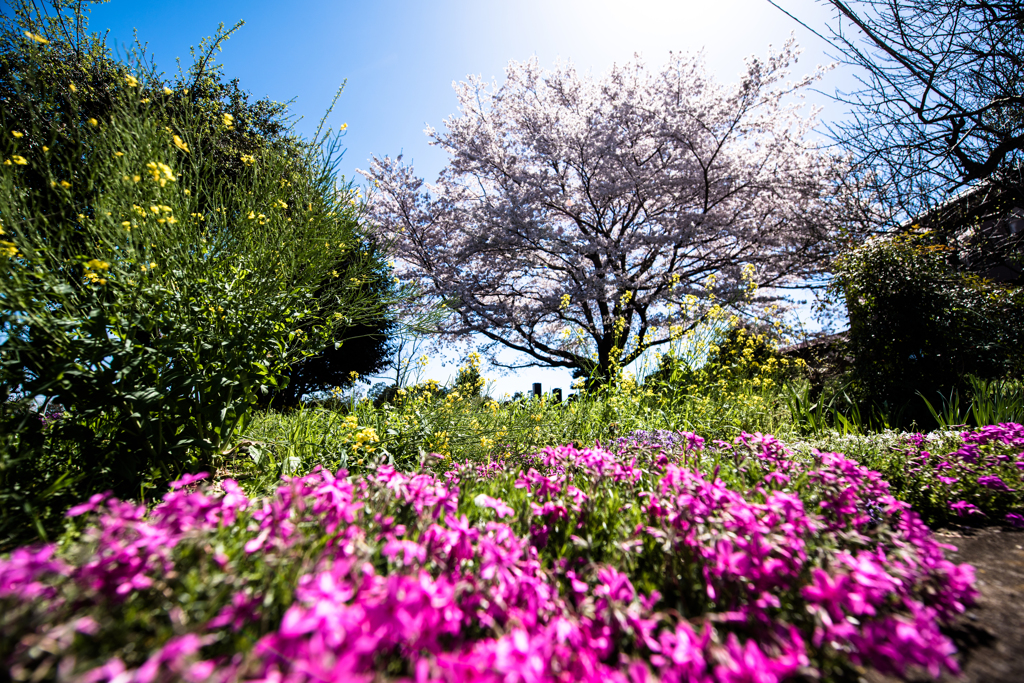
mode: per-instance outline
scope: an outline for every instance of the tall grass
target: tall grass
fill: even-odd
[[[967,396],[963,396],[954,388],[947,396],[939,395],[939,400],[934,403],[922,394],[918,394],[926,405],[927,409],[941,429],[968,426],[977,427],[1012,422],[1019,423],[1024,422],[1024,383],[1016,380],[993,381],[970,377]]]
[[[638,430],[694,431],[707,438],[730,440],[744,431],[793,435],[793,423],[776,382],[755,376],[731,381],[707,377],[679,386],[639,383],[629,375],[612,384],[556,402],[551,396],[505,401],[474,393],[472,387],[456,386],[446,389],[431,381],[398,391],[393,400],[378,407],[366,399],[354,403],[330,400],[289,412],[268,412],[257,414],[244,435],[249,455],[245,466],[254,479],[306,472],[318,465],[334,470],[341,467],[356,471],[383,463],[411,470],[428,457],[485,462],[508,456],[532,453],[547,446],[607,444]]]

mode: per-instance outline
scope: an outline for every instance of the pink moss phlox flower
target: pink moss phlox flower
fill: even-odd
[[[889,484],[882,479],[879,473],[865,468],[855,461],[837,453],[825,453],[815,450],[811,452],[817,464],[808,474],[809,480],[819,486],[826,494],[818,504],[829,520],[827,531],[835,531],[845,528],[862,529],[871,523],[871,519],[864,509],[863,502],[867,500],[878,500],[889,497]]]
[[[689,622],[681,621],[674,628],[663,630],[659,636],[659,652],[651,657],[652,664],[659,669],[659,674],[663,683],[680,683],[692,681],[707,682],[713,681],[708,671],[705,654],[709,649],[711,638],[710,629],[705,629],[700,637],[696,634]]]
[[[629,603],[636,597],[636,592],[628,577],[611,566],[604,566],[598,572],[598,582],[592,593],[597,597],[606,597],[610,600],[618,602]]]
[[[474,500],[475,506],[493,509],[497,517],[500,519],[510,516],[514,516],[514,510],[500,499],[493,498],[485,494],[481,493]]]
[[[248,623],[257,618],[260,599],[244,592],[238,592],[233,595],[230,604],[224,606],[214,618],[205,625],[207,629],[214,630],[226,627],[230,627],[232,631],[239,631]]]
[[[555,496],[561,493],[561,486],[557,480],[548,477],[531,468],[525,473],[520,472],[519,477],[515,483],[515,488],[524,488],[530,493],[539,498]]]
[[[130,680],[134,683],[151,683],[157,680],[166,680],[168,674],[177,674],[186,680],[194,680],[197,674],[212,673],[211,664],[195,661],[195,656],[205,644],[212,642],[215,637],[201,637],[195,634],[191,633],[173,637],[151,655],[141,667],[135,671]],[[198,672],[192,669],[198,667]]]
[[[74,517],[94,511],[101,505],[103,501],[112,496],[111,491],[92,495],[87,502],[70,508],[64,516]]]
[[[184,541],[204,543],[204,534],[239,533],[234,561],[254,562],[242,552],[287,558],[303,539],[329,536],[303,571],[281,623],[261,637],[243,661],[203,659],[205,645],[261,618],[262,600],[243,579],[212,619],[156,648],[142,667],[131,672],[117,659],[88,673],[89,681],[155,680],[157,670],[183,680],[372,681],[397,667],[418,682],[589,681],[596,683],[785,680],[811,664],[804,638],[820,649],[838,645],[842,657],[902,674],[911,666],[953,670],[952,643],[938,628],[973,597],[973,570],[949,562],[921,519],[893,497],[879,475],[838,454],[816,453],[811,461],[793,457],[777,439],[745,434],[736,444],[755,451],[768,483],[809,482],[797,492],[731,489],[720,479],[667,459],[663,470],[644,471],[638,462],[600,449],[548,448],[525,473],[458,465],[443,475],[401,473],[385,465],[367,478],[320,470],[284,481],[272,498],[250,501],[232,480],[197,490],[173,489],[149,515],[137,506],[103,498],[91,502],[92,523],[83,536],[97,551],[78,566],[65,567],[54,559],[54,549],[20,550],[0,562],[0,590],[47,601],[56,595],[46,582],[67,580],[120,598],[175,570],[172,550]],[[558,557],[543,548],[554,527],[570,517],[583,529],[590,507],[609,491],[635,495],[638,514],[606,548],[630,558],[637,547],[691,567],[691,582],[708,596],[700,636],[689,621],[665,609],[658,593],[645,594],[629,566],[586,559],[590,541],[577,543],[573,555]],[[530,517],[509,524],[466,511],[469,504],[495,510],[497,520],[514,515],[511,506],[476,489],[481,481],[492,494],[501,479],[531,493],[532,530],[523,534]],[[884,534],[868,524],[867,510],[887,516]],[[785,609],[794,604],[811,612],[792,625]],[[208,549],[217,567],[227,570],[232,559]],[[75,627],[95,632],[97,624],[80,620]]]
[[[790,648],[783,657],[775,658],[767,655],[753,639],[741,644],[735,634],[729,634],[722,655],[722,663],[715,668],[715,680],[721,683],[777,683],[788,679],[800,669],[801,663],[808,660],[802,648]]]
[[[950,454],[946,457],[956,457],[968,464],[976,464],[980,457],[980,449],[978,444],[973,442],[966,442],[956,451]]]
[[[957,512],[958,516],[966,516],[970,514],[976,514],[983,515],[982,511],[977,506],[962,500],[950,504],[950,508]]]
[[[916,449],[920,449],[921,445],[927,440],[927,435],[920,433],[913,433],[905,436],[906,442],[910,445],[914,446]]]
[[[173,490],[177,490],[190,485],[194,483],[209,478],[209,472],[201,472],[194,474],[186,474],[179,479],[171,482],[169,487]]]
[[[39,580],[49,575],[56,576],[66,574],[72,569],[60,559],[53,559],[57,548],[56,544],[47,544],[39,547],[24,547],[15,549],[7,559],[0,558],[0,597],[9,596],[17,596],[25,600],[33,600],[39,598],[53,598],[56,594],[55,589]]]
[[[996,425],[989,425],[972,432],[966,431],[960,434],[965,443],[971,444],[984,445],[992,443],[1000,443],[1008,445],[1024,445],[1024,426],[1017,423],[1003,423]]]
[[[381,552],[385,557],[392,558],[396,558],[401,555],[401,560],[404,565],[417,565],[425,562],[427,554],[426,549],[420,544],[415,541],[400,539],[392,539],[385,544]]]
[[[777,471],[786,472],[791,468],[793,461],[792,453],[785,445],[773,436],[759,433],[749,434],[743,431],[735,440],[735,445],[743,445],[756,452],[759,458],[774,467]]]
[[[1015,527],[1020,528],[1024,528],[1024,515],[1016,513],[1011,512],[1006,514],[1005,518],[1009,523]]]
[[[943,667],[954,673],[960,672],[954,657],[956,650],[952,641],[940,632],[935,612],[924,607],[915,601],[905,601],[905,606],[912,610],[911,615],[891,615],[882,619],[865,622],[850,641],[855,650],[851,658],[857,663],[870,664],[884,673],[902,674],[912,666],[921,667],[937,678]]]
[[[977,483],[982,486],[993,490],[1007,492],[1012,492],[1015,490],[1010,488],[999,476],[991,475],[978,476]]]

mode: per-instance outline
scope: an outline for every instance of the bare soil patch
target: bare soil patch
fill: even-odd
[[[1024,531],[995,527],[979,529],[945,529],[936,531],[937,540],[957,548],[946,552],[947,559],[959,563],[968,563],[975,567],[978,596],[975,604],[968,609],[947,632],[953,639],[960,653],[962,672],[960,676],[945,674],[938,680],[944,683],[1024,683]],[[868,683],[894,683],[900,679],[870,671],[863,678]],[[933,680],[924,673],[904,679],[916,682]]]

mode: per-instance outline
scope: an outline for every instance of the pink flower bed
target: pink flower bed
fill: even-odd
[[[284,482],[272,498],[250,500],[231,479],[204,488],[186,477],[153,510],[97,496],[70,513],[92,515],[81,540],[58,553],[53,546],[19,549],[0,562],[0,648],[15,676],[116,683],[180,680],[339,681],[623,681],[778,681],[804,674],[829,678],[857,663],[901,674],[917,666],[936,676],[943,667],[956,672],[953,644],[938,630],[974,596],[972,568],[950,563],[917,516],[889,494],[878,475],[837,454],[819,453],[804,462],[771,437],[745,434],[733,444],[705,450],[701,438],[690,436],[677,447],[627,446],[616,453],[568,446],[546,450],[518,465],[462,465],[447,474],[403,474],[385,466],[366,479],[321,471]],[[724,469],[703,475],[713,460]]]
[[[946,517],[955,516],[960,523],[1003,523],[1024,528],[1024,426],[1014,423],[1003,423],[960,433],[960,446],[954,451],[946,453],[932,452],[931,439],[923,434],[911,434],[908,439],[908,473],[917,486],[908,486],[908,498],[936,521],[945,521]]]

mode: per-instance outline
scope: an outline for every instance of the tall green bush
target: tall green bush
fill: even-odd
[[[351,189],[338,186],[334,168],[337,145],[309,143],[289,135],[265,137],[228,163],[226,154],[245,145],[235,136],[242,116],[225,116],[222,99],[199,98],[156,80],[152,72],[113,62],[99,38],[88,38],[84,52],[36,24],[23,31],[8,23],[2,38],[4,108],[0,109],[0,260],[0,397],[7,399],[0,413],[0,507],[5,510],[0,537],[22,534],[28,519],[42,532],[62,513],[61,487],[75,499],[90,491],[113,489],[122,495],[139,495],[141,485],[212,465],[247,418],[258,395],[281,385],[291,365],[333,343],[337,329],[379,314],[380,300],[368,301],[360,281],[379,267],[365,252],[367,239]],[[61,55],[76,52],[92,56],[77,63],[86,71],[59,81]],[[37,418],[39,402],[64,406],[62,417],[45,425]],[[110,78],[89,81],[93,71]],[[347,271],[336,266],[347,254]],[[324,288],[332,279],[347,285]]]
[[[965,394],[970,376],[988,379],[1020,376],[1022,363],[1019,351],[1024,345],[1024,289],[1000,285],[957,269],[948,259],[949,248],[932,240],[929,233],[916,232],[891,238],[873,240],[844,256],[838,263],[834,290],[845,297],[850,319],[849,351],[853,359],[852,377],[862,399],[884,405],[906,425],[913,421],[924,427],[931,419],[919,393],[932,400],[956,390]]]

